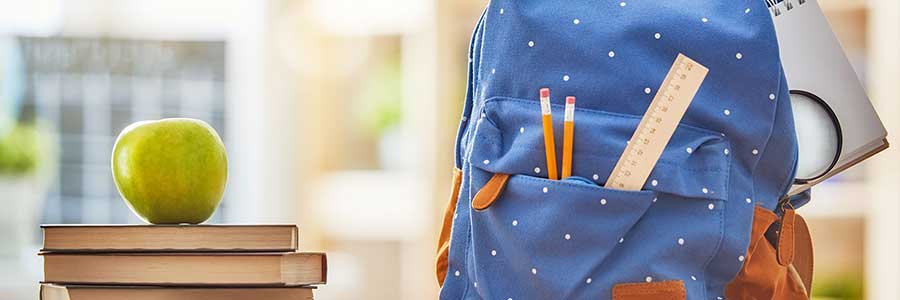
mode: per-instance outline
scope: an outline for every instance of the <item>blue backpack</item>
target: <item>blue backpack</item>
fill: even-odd
[[[728,1],[600,1],[594,0],[542,1],[494,0],[486,8],[474,32],[470,48],[467,98],[457,139],[454,190],[445,217],[439,244],[437,271],[442,300],[473,299],[807,299],[811,263],[793,261],[806,250],[795,247],[795,228],[806,228],[784,197],[794,178],[797,149],[788,89],[782,70],[773,23],[765,2],[758,0]],[[642,191],[619,191],[603,186],[679,52],[711,69]],[[565,96],[577,96],[572,178],[548,180],[538,90],[550,87],[555,135],[561,138]]]

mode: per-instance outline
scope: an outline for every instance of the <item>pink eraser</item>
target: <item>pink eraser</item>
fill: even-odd
[[[568,96],[566,99],[566,104],[575,104],[576,98],[573,96]]]
[[[540,97],[545,98],[550,97],[550,89],[548,88],[543,88],[541,89],[540,90]]]

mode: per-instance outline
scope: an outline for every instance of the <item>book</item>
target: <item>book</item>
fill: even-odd
[[[816,0],[779,0],[770,2],[770,8],[779,44],[781,59],[788,85],[791,90],[806,91],[820,98],[833,110],[841,126],[843,140],[839,158],[832,169],[818,178],[805,183],[792,185],[789,194],[797,194],[855,165],[889,147],[886,131],[854,70]],[[833,126],[828,117],[816,112],[795,109],[794,114],[800,148],[800,169],[810,169],[799,173],[820,174],[827,170],[827,165],[834,159],[836,138],[827,136],[819,128]],[[810,166],[805,166],[804,162],[812,162]],[[812,128],[808,132],[802,128]]]
[[[106,253],[94,254],[72,253],[40,253],[44,261],[44,283],[65,284],[140,285],[189,286],[292,286],[322,284],[326,283],[327,271],[326,255],[322,253],[295,253]]]
[[[87,286],[83,285],[65,286],[49,284],[40,284],[40,300],[120,300],[124,299],[135,300],[254,300],[258,299],[277,300],[313,300],[312,288],[306,287],[260,288],[205,288],[191,287],[187,288],[153,287],[105,286]]]
[[[249,252],[295,252],[298,248],[298,229],[296,225],[42,225],[44,236],[43,252]]]

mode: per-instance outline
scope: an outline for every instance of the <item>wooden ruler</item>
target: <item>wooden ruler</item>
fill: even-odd
[[[709,71],[706,67],[681,54],[679,54],[646,112],[613,170],[605,187],[614,189],[634,191],[641,190],[701,85]]]

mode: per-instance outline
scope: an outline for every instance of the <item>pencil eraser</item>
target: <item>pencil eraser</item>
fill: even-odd
[[[550,89],[548,88],[543,88],[541,89],[540,90],[540,97],[545,98],[550,97]]]
[[[573,96],[568,96],[566,99],[566,104],[575,104],[576,98]]]

